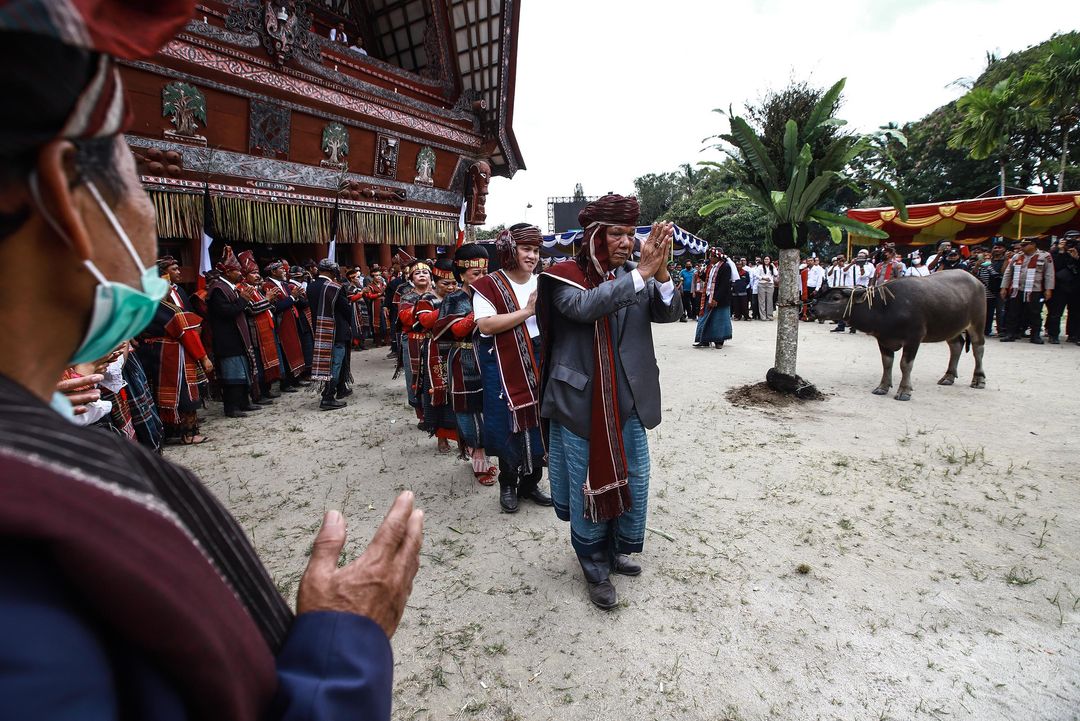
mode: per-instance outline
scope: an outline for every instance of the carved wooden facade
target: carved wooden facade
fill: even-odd
[[[190,276],[204,227],[204,197],[210,196],[209,233],[217,239],[241,245],[291,244],[263,251],[295,258],[318,257],[335,231],[342,262],[387,262],[395,245],[431,255],[435,246],[454,243],[462,200],[478,201],[477,170],[487,164],[491,174],[511,177],[524,165],[511,127],[519,0],[290,0],[270,3],[257,0],[205,1],[185,28],[150,61],[124,63],[121,69],[136,120],[127,138],[158,213],[158,234],[171,252],[180,251]],[[483,223],[483,198],[467,215],[469,223]],[[349,44],[329,40],[330,31],[341,23]]]

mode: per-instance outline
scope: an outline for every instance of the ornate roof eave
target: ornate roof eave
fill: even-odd
[[[506,22],[504,13],[504,22],[510,29],[509,35],[504,31],[503,51],[505,55],[502,65],[504,76],[500,84],[504,102],[500,103],[499,138],[503,153],[507,161],[505,165],[506,171],[496,173],[511,179],[519,169],[525,169],[524,161],[513,128],[513,109],[516,85],[516,72],[518,41],[518,32],[520,12],[520,0],[503,0],[510,15],[510,23]]]
[[[510,178],[525,165],[512,127],[520,9],[520,0],[445,0],[449,13],[456,66],[463,90],[458,104],[467,106],[480,101],[484,105],[475,110],[483,119],[481,127],[492,148],[489,160],[493,174]]]

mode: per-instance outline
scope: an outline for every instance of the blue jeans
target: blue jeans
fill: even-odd
[[[594,522],[587,519],[585,515],[583,490],[588,471],[589,441],[576,435],[557,421],[550,421],[549,446],[549,479],[555,511],[558,517],[571,524],[571,542],[576,554],[583,556],[605,551],[617,553],[637,553],[642,551],[645,533],[650,472],[650,460],[646,431],[635,413],[627,421],[622,430],[624,446],[626,452],[631,508],[620,516],[610,521]]]

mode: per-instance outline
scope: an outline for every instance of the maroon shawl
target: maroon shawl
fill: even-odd
[[[50,556],[78,599],[81,608],[101,622],[110,635],[140,649],[159,667],[184,700],[192,717],[212,721],[258,721],[268,709],[276,687],[275,656],[293,618],[241,529],[206,488],[188,472],[115,435],[74,427],[16,384],[0,376],[0,540],[30,542]]]
[[[511,329],[495,335],[493,341],[505,398],[508,404],[512,421],[512,433],[518,433],[539,426],[540,374],[539,365],[534,355],[532,343],[525,322]],[[472,284],[473,291],[489,302],[499,315],[515,312],[520,309],[513,288],[504,271],[500,270],[482,277]]]
[[[589,467],[583,490],[585,498],[585,517],[594,522],[599,522],[614,519],[632,507],[628,478],[627,462],[619,419],[615,359],[610,316],[605,316],[595,321],[594,346],[594,363],[589,442]],[[570,285],[583,291],[598,287],[591,274],[584,273],[576,261],[566,261],[553,265],[541,277]],[[553,324],[554,309],[550,307],[549,293],[541,292],[538,305],[541,333],[545,346],[543,356],[550,359],[550,346],[557,331]]]

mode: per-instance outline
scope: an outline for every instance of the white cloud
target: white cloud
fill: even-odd
[[[755,100],[767,90],[781,88],[793,77],[826,87],[841,77],[848,77],[842,114],[856,129],[869,130],[887,122],[913,121],[963,93],[952,81],[981,73],[988,50],[1003,55],[1043,41],[1055,32],[1072,31],[1080,15],[1075,0],[1047,0],[1033,5],[999,0],[837,0],[827,3],[798,0],[759,0],[753,3],[617,0],[529,0],[522,3],[514,128],[528,168],[511,180],[493,179],[487,205],[489,225],[527,220],[546,230],[546,198],[571,194],[578,181],[588,195],[633,191],[632,178],[648,172],[662,172],[709,157],[701,153],[703,137],[726,130],[726,120],[710,110]]]

